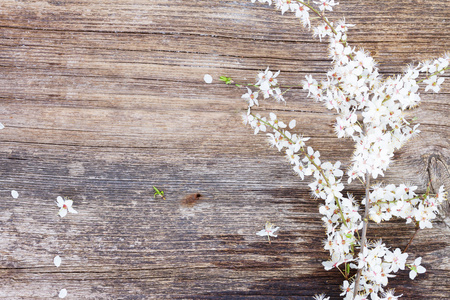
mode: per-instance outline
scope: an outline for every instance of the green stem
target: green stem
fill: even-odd
[[[363,227],[362,232],[360,253],[363,253],[363,251],[366,245],[366,236],[368,225],[368,217],[370,206],[370,201],[369,197],[370,191],[370,175],[367,171],[366,175],[366,179],[365,190],[366,197],[365,212],[363,218]],[[359,289],[359,283],[362,271],[361,267],[357,272],[357,277],[356,277],[354,290],[353,299],[355,299]]]
[[[384,201],[379,201],[381,200],[378,201],[372,204],[375,204],[373,205],[382,204],[395,203],[399,201],[400,200]],[[402,199],[402,201],[408,202],[413,200],[416,199],[421,199],[421,196],[417,196],[409,199]],[[423,196],[425,196],[424,194]],[[423,198],[422,200],[424,200]]]
[[[447,67],[442,69],[434,72],[434,73],[427,75],[426,75],[424,79],[417,81],[417,83],[421,83],[425,80],[429,79],[429,78],[442,72],[450,69],[450,66]]]

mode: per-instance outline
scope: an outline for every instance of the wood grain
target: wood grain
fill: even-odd
[[[282,156],[268,147],[264,135],[255,136],[241,124],[241,114],[245,108],[240,99],[241,91],[219,83],[219,75],[231,76],[242,82],[253,82],[257,72],[268,67],[282,71],[280,78],[286,85],[294,85],[311,73],[320,78],[328,70],[327,45],[311,37],[290,14],[283,16],[267,6],[248,1],[82,0],[1,0],[0,5],[0,120],[6,127],[0,133],[0,299],[54,299],[62,287],[68,290],[67,299],[310,299],[315,293],[323,292],[338,300],[342,278],[335,272],[325,272],[320,264],[328,255],[322,248],[323,232],[317,202],[311,198],[307,182],[295,177]],[[450,49],[450,2],[443,0],[355,1],[342,1],[332,15],[357,25],[349,33],[350,44],[370,51],[379,63],[381,73],[387,76],[401,72],[405,65],[437,56]],[[449,101],[450,85],[446,81],[440,94],[423,94],[423,104],[413,112],[421,124],[422,134],[398,152],[384,182],[399,184],[406,181],[417,185],[422,192],[430,179],[434,189],[444,184],[450,189]],[[449,217],[437,220],[433,229],[419,232],[410,250],[411,258],[422,256],[427,272],[412,282],[403,271],[388,285],[407,299],[446,299],[450,294]],[[321,150],[321,156],[331,161],[340,160],[347,166],[353,147],[349,141],[335,139],[332,126],[335,116],[318,104],[310,101],[302,90],[294,89],[287,95],[288,105],[273,106],[282,118],[296,118],[302,133],[312,137],[311,146]],[[370,225],[369,238],[382,238],[387,245],[404,247],[415,229],[399,220],[383,226]],[[71,198],[78,213],[60,219],[55,201],[58,195]],[[281,227],[279,236],[270,243],[255,234],[269,220]],[[152,185],[165,191],[166,200],[154,198]],[[355,183],[348,187],[348,191],[360,197],[364,189]],[[53,264],[54,255],[62,256],[62,265],[57,269]],[[209,86],[202,81],[206,72],[215,78]],[[12,189],[19,191],[19,199],[9,196]]]

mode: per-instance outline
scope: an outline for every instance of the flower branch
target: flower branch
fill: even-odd
[[[420,256],[411,264],[407,264],[408,250],[419,229],[431,228],[439,207],[446,199],[446,193],[442,185],[436,195],[431,195],[429,189],[421,197],[415,193],[417,186],[371,184],[372,180],[382,176],[389,166],[395,151],[401,148],[407,141],[420,132],[418,124],[412,125],[406,119],[404,111],[416,107],[420,102],[419,83],[425,83],[425,91],[439,92],[444,79],[441,75],[450,69],[450,56],[446,54],[439,58],[410,66],[400,75],[383,79],[380,75],[375,61],[367,52],[350,47],[347,42],[347,30],[354,25],[339,21],[335,27],[325,16],[325,11],[332,11],[336,3],[332,0],[306,2],[299,0],[276,0],[273,5],[283,13],[293,11],[307,29],[311,27],[309,11],[318,16],[322,23],[313,28],[314,35],[321,38],[328,37],[332,67],[320,83],[309,74],[303,82],[303,88],[313,100],[323,103],[327,109],[334,110],[337,114],[334,130],[338,138],[351,138],[356,146],[347,172],[349,184],[356,178],[364,185],[365,199],[360,203],[365,206],[363,215],[359,215],[359,207],[352,195],[343,196],[344,185],[342,181],[344,173],[340,168],[341,163],[321,162],[320,152],[305,145],[306,138],[289,132],[286,128],[293,129],[297,121],[291,120],[287,126],[273,112],[266,118],[252,112],[252,108],[260,106],[260,96],[283,102],[286,91],[282,92],[277,78],[281,71],[274,73],[268,69],[259,73],[256,84],[239,85],[228,77],[220,77],[227,84],[234,84],[238,87],[246,87],[247,93],[241,96],[247,103],[247,112],[242,119],[253,128],[255,134],[272,129],[274,133],[267,133],[270,144],[280,151],[285,149],[287,159],[299,177],[312,176],[314,181],[309,184],[313,196],[325,202],[318,207],[327,232],[324,247],[330,254],[330,259],[322,263],[326,270],[337,268],[344,278],[341,295],[346,299],[397,299],[402,295],[394,295],[394,291],[384,289],[393,274],[408,267],[411,279],[424,272]],[[398,247],[392,250],[381,241],[369,241],[368,236],[369,219],[379,224],[392,218],[401,218],[416,225],[416,230],[403,252]],[[314,299],[327,300],[326,295],[316,295]],[[272,4],[272,0],[257,0],[262,3]],[[424,79],[418,80],[421,73],[426,74]],[[260,235],[267,235],[270,243],[270,235],[265,231]]]

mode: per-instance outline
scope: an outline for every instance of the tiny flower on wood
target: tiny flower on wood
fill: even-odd
[[[278,236],[273,233],[279,229],[279,227],[275,227],[275,225],[269,222],[266,222],[265,227],[266,228],[262,230],[257,232],[256,234],[260,236],[267,236],[270,244],[271,240],[270,242],[270,236],[275,237],[277,237]]]
[[[63,217],[67,215],[67,212],[74,213],[78,213],[77,211],[72,208],[73,202],[72,200],[65,198],[67,199],[64,199],[60,196],[58,196],[57,199],[57,204],[60,209],[58,213],[59,216],[60,214],[60,217]]]

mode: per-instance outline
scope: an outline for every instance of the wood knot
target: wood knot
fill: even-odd
[[[195,193],[187,195],[181,200],[181,205],[189,207],[196,205],[202,195],[199,193]]]

